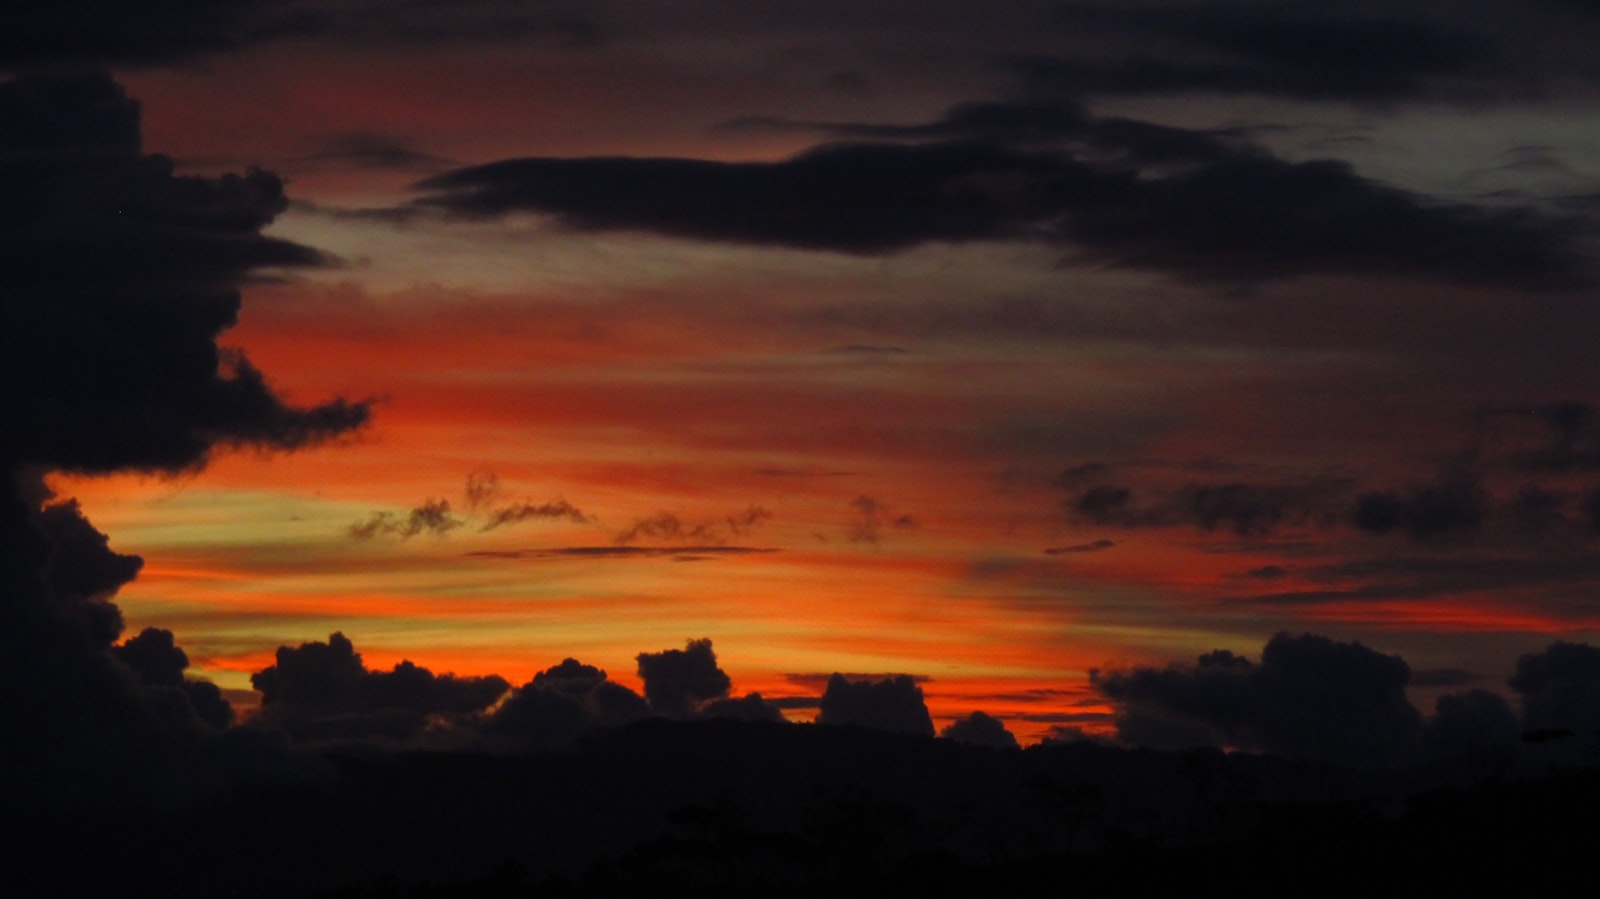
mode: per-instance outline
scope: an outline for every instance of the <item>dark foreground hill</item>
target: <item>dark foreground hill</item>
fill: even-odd
[[[1330,895],[1381,887],[1442,889],[1503,875],[1530,889],[1579,871],[1600,829],[1600,773],[1574,768],[1515,778],[1488,759],[1455,770],[1355,771],[1240,754],[1130,751],[1079,743],[1006,751],[850,728],[652,720],[589,738],[570,750],[533,755],[344,753],[236,784],[208,799],[7,812],[2,894],[10,896],[603,896],[691,890],[716,895],[835,895],[1052,888],[1088,896],[1171,895],[1198,882],[1224,884],[1232,895]]]

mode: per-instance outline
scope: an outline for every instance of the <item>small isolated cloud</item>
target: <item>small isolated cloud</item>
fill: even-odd
[[[915,529],[918,523],[909,515],[894,515],[887,505],[870,496],[863,494],[850,502],[851,518],[847,528],[847,538],[854,543],[878,544],[882,540],[886,529],[909,530]]]
[[[830,678],[822,697],[816,722],[822,725],[851,725],[892,732],[933,736],[934,728],[921,689],[910,676],[900,675],[880,680],[851,680],[836,672]]]
[[[351,525],[347,530],[349,537],[358,540],[369,540],[381,535],[394,535],[403,540],[425,533],[441,536],[464,525],[464,520],[452,514],[449,502],[443,499],[429,499],[403,516],[390,512],[375,512],[365,520]]]
[[[642,542],[660,541],[711,547],[725,544],[732,537],[745,535],[773,517],[770,511],[760,506],[752,505],[742,511],[722,518],[687,521],[676,514],[664,511],[648,517],[638,519],[614,537],[614,543],[621,546]]]
[[[1044,552],[1050,555],[1081,554],[1099,552],[1110,549],[1116,546],[1115,542],[1107,539],[1101,539],[1092,542],[1058,547],[1047,548]]]
[[[563,520],[576,524],[590,524],[594,520],[563,499],[539,504],[529,503],[520,503],[493,510],[488,514],[487,519],[481,530],[490,531],[505,525],[531,520]]]
[[[499,477],[493,470],[480,469],[469,473],[465,488],[466,507],[471,512],[478,512],[488,507],[497,501],[501,494],[501,486]]]

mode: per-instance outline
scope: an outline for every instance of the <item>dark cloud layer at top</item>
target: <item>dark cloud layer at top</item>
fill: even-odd
[[[1158,8],[1080,7],[1062,13],[1075,24],[1099,32],[1129,50],[1117,59],[1031,56],[1006,60],[1036,92],[1067,90],[1097,94],[1243,93],[1322,101],[1391,102],[1438,94],[1453,86],[1475,85],[1506,68],[1489,36],[1444,21],[1428,21],[1396,15],[1368,16],[1357,10],[1306,13],[1279,7],[1233,3],[1209,3]]]
[[[568,46],[586,46],[598,41],[603,31],[578,3],[567,0],[526,4],[473,0],[446,4],[423,0],[165,0],[160,3],[132,4],[109,0],[16,0],[0,12],[0,67],[71,65],[164,65],[246,48],[275,40],[315,38],[360,45],[401,45],[447,41],[497,42],[543,38]]]
[[[608,157],[515,159],[455,170],[422,181],[416,206],[479,220],[521,212],[547,213],[580,230],[632,230],[714,241],[872,255],[896,252],[929,242],[1036,240],[1050,242],[1091,263],[1162,271],[1200,280],[1247,281],[1320,272],[1409,275],[1546,288],[1580,283],[1585,277],[1572,226],[1527,210],[1495,210],[1435,201],[1365,179],[1339,160],[1289,162],[1225,136],[1118,119],[1089,119],[1050,106],[980,105],[956,108],[943,122],[878,130],[886,137],[918,139],[925,130],[941,139],[930,142],[825,144],[780,162],[723,163],[688,159]],[[1038,136],[1087,142],[1091,151],[1018,145]],[[860,133],[870,126],[818,126]]]

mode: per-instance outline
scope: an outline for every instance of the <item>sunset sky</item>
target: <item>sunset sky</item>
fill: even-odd
[[[571,656],[637,688],[635,657],[708,637],[738,693],[757,691],[805,721],[830,672],[918,676],[937,725],[981,708],[1029,743],[1066,728],[1109,731],[1109,710],[1090,672],[1188,661],[1219,647],[1255,658],[1273,634],[1311,632],[1405,657],[1415,705],[1461,687],[1504,688],[1518,658],[1559,640],[1600,640],[1600,268],[1600,7],[1585,0],[1311,6],[1271,2],[688,2],[379,0],[219,3],[194,0],[134,23],[108,14],[83,25],[23,11],[30,40],[0,36],[0,66],[17,78],[93,63],[140,105],[143,153],[169,156],[180,176],[268,170],[284,179],[289,204],[264,233],[309,251],[254,263],[238,324],[223,334],[293,404],[372,400],[370,422],[338,438],[285,453],[221,447],[180,475],[62,463],[47,481],[144,568],[116,597],[129,630],[171,629],[198,675],[241,692],[281,647],[344,633],[373,669],[400,662],[519,683]]]

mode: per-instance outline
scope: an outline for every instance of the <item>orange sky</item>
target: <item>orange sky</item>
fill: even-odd
[[[54,478],[120,550],[145,557],[143,575],[118,598],[131,628],[170,627],[202,674],[238,690],[277,648],[344,631],[372,667],[409,659],[440,672],[499,673],[516,683],[570,655],[635,685],[634,655],[710,637],[738,692],[806,696],[805,676],[834,671],[917,674],[939,723],[981,708],[1031,742],[1057,724],[1107,725],[1087,679],[1090,668],[1183,661],[1220,646],[1251,655],[1275,632],[1313,630],[1405,655],[1417,670],[1465,670],[1495,689],[1517,656],[1558,636],[1593,639],[1600,621],[1582,600],[1600,581],[1578,498],[1593,486],[1586,471],[1538,472],[1516,462],[1547,438],[1536,411],[1594,388],[1592,290],[1565,294],[1349,265],[1242,282],[1025,238],[923,243],[893,252],[838,252],[616,228],[580,229],[534,213],[473,222],[405,213],[413,182],[442,170],[512,157],[690,157],[702,160],[778,160],[829,139],[804,123],[917,124],[961,103],[1017,95],[1016,74],[998,61],[1051,41],[992,21],[970,25],[971,53],[858,21],[849,41],[799,27],[790,38],[735,22],[686,22],[665,16],[596,47],[338,46],[312,39],[272,43],[190,65],[118,72],[143,109],[145,147],[204,173],[262,164],[286,176],[293,205],[269,233],[326,251],[336,262],[249,285],[239,326],[228,333],[291,402],[374,397],[375,421],[352,439],[287,455],[219,452],[205,470],[176,478]],[[1244,128],[1259,152],[1339,163],[1411,191],[1523,177],[1498,163],[1500,118],[1434,111],[1463,138],[1424,157],[1421,119],[1301,98],[1203,96],[1191,102],[1107,95],[1083,107],[1178,129]],[[1360,496],[1418,497],[1467,469],[1487,511],[1459,532],[1362,531],[1350,513]],[[444,499],[460,524],[445,532],[352,537],[351,526]],[[1276,509],[1266,525],[1201,506],[1230,485]],[[1530,526],[1515,501],[1535,486],[1561,492],[1562,526]],[[497,507],[565,503],[580,513],[485,528]],[[496,476],[500,493],[472,505],[468,478]],[[1128,493],[1110,512],[1086,504],[1095,488]],[[792,127],[729,127],[740,115],[785,119]],[[1568,154],[1582,139],[1528,126]],[[349,149],[381,145],[398,151],[385,162]],[[626,545],[635,556],[561,551]]]

